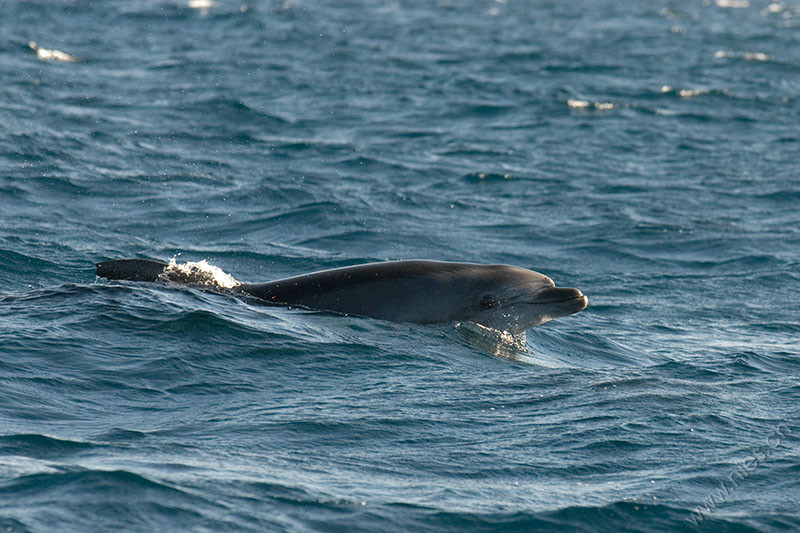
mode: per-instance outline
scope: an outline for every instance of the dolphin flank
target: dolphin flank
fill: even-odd
[[[553,281],[545,275],[516,266],[418,260],[380,262],[330,269],[259,284],[240,283],[220,271],[203,263],[188,263],[184,265],[139,259],[123,259],[96,263],[96,275],[110,280],[153,281],[159,280],[211,286],[251,295],[268,304],[300,306],[311,309],[399,322],[430,324],[450,322],[473,322],[485,327],[516,334],[555,318],[576,313],[586,307],[587,299],[577,288],[555,288]],[[224,284],[218,281],[220,275],[226,278]],[[209,274],[209,269],[215,269],[215,274]]]

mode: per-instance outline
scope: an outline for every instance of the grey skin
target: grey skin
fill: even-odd
[[[421,260],[409,260],[366,264],[321,271],[259,284],[242,284],[231,290],[249,294],[269,304],[300,306],[311,309],[399,322],[430,324],[452,322],[474,322],[486,327],[517,334],[555,318],[576,313],[587,306],[586,297],[576,288],[556,288],[551,279],[537,272],[509,265],[489,265]],[[154,281],[161,279],[167,264],[148,260],[130,259],[101,262],[96,265],[96,274],[104,278],[137,281]]]

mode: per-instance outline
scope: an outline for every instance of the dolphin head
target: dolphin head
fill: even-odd
[[[474,322],[486,327],[517,334],[555,318],[576,313],[587,306],[587,298],[576,288],[557,288],[549,277],[527,269],[506,265],[487,265],[475,270],[470,287],[464,287],[467,304],[462,310],[459,317],[464,321]]]

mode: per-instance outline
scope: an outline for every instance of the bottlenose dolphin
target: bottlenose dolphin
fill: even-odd
[[[424,260],[391,261],[336,268],[258,284],[239,283],[228,276],[230,283],[210,282],[202,276],[202,268],[187,269],[185,265],[138,259],[124,259],[96,263],[96,275],[109,279],[137,281],[168,281],[208,285],[250,295],[268,304],[299,306],[311,309],[399,322],[430,324],[450,322],[473,322],[485,327],[514,334],[524,333],[528,329],[558,317],[573,314],[585,308],[588,302],[582,292],[573,288],[557,288],[548,276],[519,267],[497,264],[492,265]]]

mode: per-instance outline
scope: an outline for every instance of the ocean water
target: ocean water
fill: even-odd
[[[725,0],[491,1],[5,0],[0,7],[0,529],[13,531],[800,531],[800,6],[797,1]],[[210,262],[243,281],[254,282],[361,262],[415,258],[513,264],[548,274],[558,285],[579,287],[589,298],[587,310],[528,331],[525,349],[498,357],[449,325],[419,326],[275,307],[200,288],[98,280],[94,262],[127,257]]]

